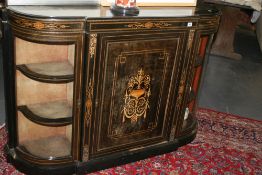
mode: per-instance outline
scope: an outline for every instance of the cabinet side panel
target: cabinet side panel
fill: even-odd
[[[201,76],[203,68],[203,65],[205,57],[206,49],[209,37],[207,36],[202,36],[200,40],[200,46],[198,51],[198,55],[199,59],[200,59],[202,60],[202,64],[194,69],[193,76],[194,74],[192,85],[192,90],[196,93],[198,92]],[[194,109],[194,107],[196,102],[195,100],[191,102],[190,101],[189,108],[189,109],[191,113]]]

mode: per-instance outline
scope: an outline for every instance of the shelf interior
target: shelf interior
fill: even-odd
[[[20,148],[25,151],[33,155],[44,159],[48,159],[51,160],[55,158],[70,156],[71,154],[71,144],[69,140],[66,137],[62,136],[52,136],[54,137],[41,138],[41,139],[26,141],[20,143]]]
[[[62,101],[57,101],[44,103],[34,104],[28,105],[18,106],[18,110],[22,112],[25,117],[32,121],[37,123],[41,125],[50,126],[61,126],[65,125],[72,124],[72,106],[65,100],[60,100]]]
[[[27,64],[23,66],[25,66],[31,71],[36,73],[39,74],[51,76],[58,76],[73,75],[74,72],[73,67],[68,61],[63,61],[65,62],[55,62],[41,63]]]
[[[71,150],[72,130],[72,124],[64,126],[51,127],[47,126],[40,125],[28,119],[19,111],[18,112],[18,139],[19,147],[23,148],[28,152],[33,155],[42,158],[49,158],[50,156],[55,157],[61,157],[70,155]]]
[[[46,44],[27,41],[16,37],[14,41],[15,43],[15,48],[16,68],[26,76],[34,80],[42,82],[51,83],[66,83],[74,81],[74,71],[75,49],[75,45],[71,44],[65,45],[67,44],[52,43]]]
[[[71,65],[69,61],[65,61],[63,62],[57,62],[39,63],[27,64],[17,65],[17,69],[26,76],[34,80],[43,82],[52,83],[63,83],[72,82],[74,79],[74,69],[72,65]]]
[[[63,100],[65,101],[46,102],[48,103],[34,104],[26,106],[34,113],[34,114],[43,118],[53,119],[62,118],[71,118],[72,116],[72,106],[69,105],[67,101]]]
[[[76,54],[75,49],[76,45],[72,43],[58,42],[53,42],[45,43],[41,41],[37,42],[29,41],[16,37],[14,38],[15,52],[14,54],[16,67],[16,93],[17,117],[18,147],[28,153],[43,159],[51,159],[60,157],[71,156],[72,133],[73,108],[74,90],[74,67]]]

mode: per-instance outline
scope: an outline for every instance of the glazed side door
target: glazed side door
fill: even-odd
[[[91,146],[90,158],[100,157],[106,154],[110,154],[122,151],[130,151],[142,148],[148,145],[163,143],[168,141],[171,129],[171,125],[174,121],[175,106],[180,73],[184,58],[182,56],[185,51],[185,47],[188,34],[188,30],[178,30],[176,31],[133,33],[104,33],[97,35],[97,57],[94,61],[94,65],[95,69],[93,70],[94,84],[93,97],[94,105],[92,127],[93,136],[90,140]]]

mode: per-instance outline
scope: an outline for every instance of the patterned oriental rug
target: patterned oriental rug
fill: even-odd
[[[93,175],[167,175],[165,174],[174,175],[180,174],[189,175],[210,175],[208,174],[215,175],[221,174],[232,175],[262,175],[262,121],[258,121],[241,117],[218,112],[206,109],[200,109],[197,114],[199,122],[199,129],[197,137],[192,143],[180,148],[176,151],[166,154],[154,157],[117,167],[93,173]],[[7,163],[3,152],[3,148],[6,142],[7,134],[4,127],[0,131],[0,175],[22,175],[13,166]]]

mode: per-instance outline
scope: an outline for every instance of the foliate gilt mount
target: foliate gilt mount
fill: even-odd
[[[131,119],[131,123],[135,123],[137,122],[139,117],[147,118],[146,117],[147,110],[149,107],[149,98],[151,94],[150,87],[150,83],[151,79],[149,75],[145,75],[143,69],[140,69],[135,76],[132,76],[129,80],[125,94],[124,102],[125,102],[122,112],[123,114],[123,122],[125,122],[126,118]]]
[[[28,28],[36,29],[38,30],[47,29],[51,30],[66,29],[71,27],[71,26],[63,24],[47,23],[40,22],[38,21],[34,22],[27,20],[21,19],[16,20],[14,21],[21,26]]]
[[[165,28],[170,26],[173,25],[165,22],[147,22],[145,23],[138,23],[130,24],[126,25],[130,28],[135,29],[144,29],[159,28]]]
[[[93,58],[95,54],[97,41],[97,34],[90,34],[90,39],[89,50],[90,58]]]
[[[84,117],[88,128],[89,122],[90,118],[91,120],[92,110],[92,106],[93,90],[93,83],[90,79],[88,86],[86,90],[86,99],[85,106],[86,110],[85,115]]]

